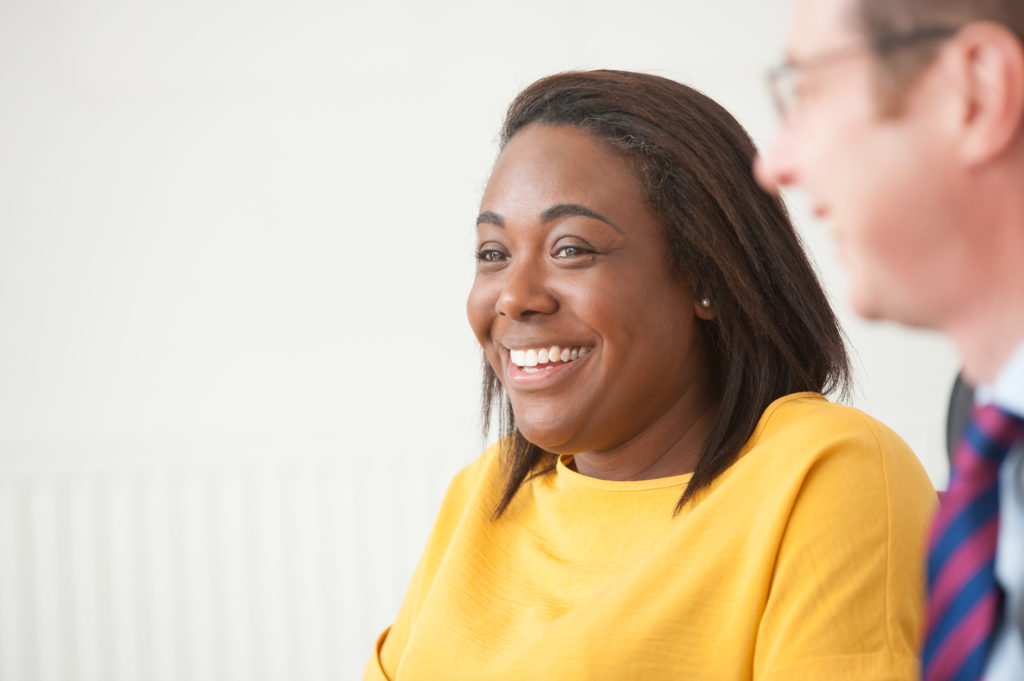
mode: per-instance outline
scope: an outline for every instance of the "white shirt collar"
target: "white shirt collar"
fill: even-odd
[[[1024,341],[1022,341],[998,373],[994,382],[977,386],[975,393],[975,401],[979,404],[994,403],[1015,414],[1024,416]]]

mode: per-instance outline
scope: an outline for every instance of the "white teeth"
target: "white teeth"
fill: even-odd
[[[543,369],[548,369],[552,366],[538,366],[561,362],[569,362],[585,356],[589,353],[589,349],[581,347],[571,348],[555,345],[537,349],[519,350],[510,350],[510,359],[512,363],[524,369],[531,368],[527,373],[535,373]]]

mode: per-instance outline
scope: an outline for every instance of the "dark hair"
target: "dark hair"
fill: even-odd
[[[767,406],[780,396],[799,391],[841,392],[845,397],[849,384],[849,364],[840,327],[779,198],[760,189],[751,174],[755,147],[739,123],[719,105],[691,87],[654,75],[604,70],[565,73],[543,78],[523,90],[510,105],[499,139],[502,149],[519,130],[531,123],[577,126],[602,140],[634,163],[652,206],[664,225],[672,270],[699,282],[697,294],[714,300],[716,318],[701,324],[718,380],[720,407],[677,511],[734,462]],[[516,427],[514,414],[497,376],[484,361],[483,410],[485,433],[497,401],[503,401],[498,413],[507,481],[495,515],[500,517],[526,479],[552,470],[555,456],[528,442]]]
[[[861,0],[854,8],[854,19],[860,31],[869,38],[904,34],[924,29],[955,29],[974,21],[990,21],[1001,24],[1014,33],[1024,43],[1024,4],[1019,0]],[[941,40],[921,41],[911,49],[888,50],[883,42],[874,44],[878,77],[876,83],[883,113],[898,113],[907,86],[935,54],[941,44]]]

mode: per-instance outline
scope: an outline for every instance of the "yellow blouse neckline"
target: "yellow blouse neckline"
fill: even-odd
[[[581,474],[568,466],[572,459],[571,454],[558,457],[556,470],[559,481],[574,486],[580,486],[609,491],[631,492],[686,485],[692,477],[691,473],[661,478],[623,481],[599,479]]]

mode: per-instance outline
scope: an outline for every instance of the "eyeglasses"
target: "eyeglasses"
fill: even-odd
[[[829,51],[807,58],[782,64],[770,70],[767,74],[769,90],[780,117],[784,118],[798,103],[801,97],[801,79],[804,72],[861,55],[869,49],[881,54],[889,53],[899,49],[947,39],[957,33],[961,27],[941,26],[927,26],[908,30],[883,33],[873,37],[864,42]]]

